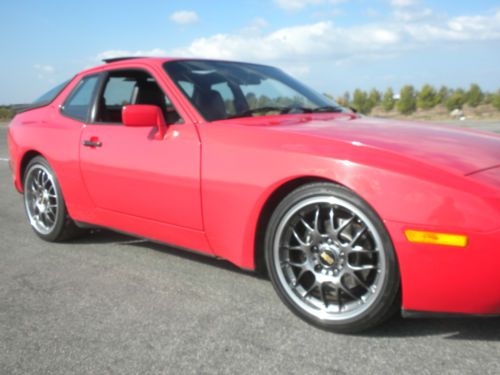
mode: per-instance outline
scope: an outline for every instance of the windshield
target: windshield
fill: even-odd
[[[166,62],[163,68],[192,104],[207,121],[212,121],[243,117],[284,114],[324,112],[346,112],[342,107],[310,89],[278,69],[273,67],[243,63],[197,60]]]

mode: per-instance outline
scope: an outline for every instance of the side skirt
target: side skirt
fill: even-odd
[[[402,310],[402,316],[405,318],[419,318],[417,319],[426,318],[438,319],[441,318],[456,318],[460,319],[469,318],[499,318],[500,314],[476,314],[454,313],[427,312],[425,311]]]

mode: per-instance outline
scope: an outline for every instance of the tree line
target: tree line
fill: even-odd
[[[15,110],[10,106],[0,106],[0,120],[10,120],[15,114]]]
[[[404,85],[397,96],[391,87],[384,92],[373,89],[367,92],[357,88],[353,93],[347,92],[336,100],[341,106],[353,108],[360,113],[368,114],[376,107],[388,112],[396,110],[401,114],[409,115],[419,110],[429,110],[439,106],[444,106],[450,111],[461,109],[466,105],[475,108],[482,104],[489,104],[500,111],[500,89],[495,93],[484,92],[478,84],[471,84],[467,91],[461,88],[451,89],[445,86],[438,89],[427,83],[418,91],[411,85]],[[304,105],[302,97],[290,98],[270,98],[264,95],[258,97],[252,93],[248,93],[247,98],[251,108],[257,108],[269,106],[275,106]],[[0,121],[10,120],[15,114],[14,106],[0,106]],[[329,98],[333,99],[332,95],[324,94]]]
[[[429,110],[438,106],[443,105],[450,111],[457,109],[461,110],[466,105],[475,108],[482,104],[490,104],[500,111],[500,89],[495,93],[491,93],[483,92],[479,85],[475,84],[471,84],[468,90],[460,89],[451,89],[445,86],[438,89],[426,83],[419,92],[411,85],[406,85],[400,89],[399,96],[396,96],[392,88],[389,88],[383,93],[375,89],[367,92],[357,88],[352,95],[348,92],[335,100],[342,106],[353,108],[360,113],[365,114],[369,114],[375,107],[379,107],[388,112],[395,110],[404,115],[409,115],[417,111],[417,109],[425,110]]]

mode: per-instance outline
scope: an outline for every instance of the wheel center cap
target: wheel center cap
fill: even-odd
[[[324,251],[320,253],[320,259],[321,263],[325,266],[330,267],[334,266],[336,262],[334,255],[330,252],[328,251]]]
[[[36,201],[36,205],[38,209],[41,213],[44,213],[47,209],[49,198],[48,192],[46,190],[42,192],[41,192],[37,198]]]
[[[336,251],[330,246],[326,244],[325,245],[321,245],[319,249],[319,261],[324,267],[331,268],[336,266],[339,262],[338,255]]]
[[[46,208],[46,204],[43,199],[39,199],[41,200],[38,200],[37,204],[36,204],[38,209],[41,213],[45,212]]]

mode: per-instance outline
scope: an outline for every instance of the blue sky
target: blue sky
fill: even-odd
[[[87,0],[76,5],[68,1],[5,0],[0,3],[2,46],[2,57],[0,61],[0,104],[29,102],[56,84],[70,77],[81,69],[98,65],[101,58],[123,55],[169,55],[206,57],[259,62],[278,66],[320,91],[340,95],[346,90],[394,87],[398,89],[407,82],[418,87],[428,82],[437,86],[464,87],[475,81],[491,92],[500,88],[500,2],[491,0],[462,1],[388,0],[244,0],[235,1],[205,0],[100,1]]]

